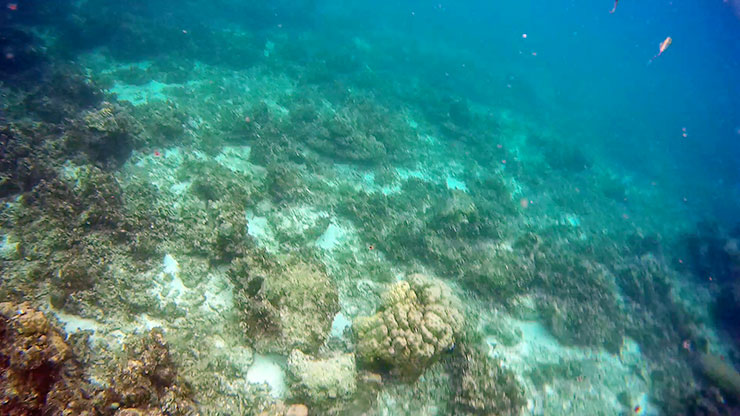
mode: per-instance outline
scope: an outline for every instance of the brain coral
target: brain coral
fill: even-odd
[[[371,316],[357,318],[354,323],[358,359],[369,365],[379,367],[390,367],[392,372],[403,378],[416,378],[443,352],[454,346],[455,338],[463,327],[463,317],[459,307],[459,302],[447,286],[440,281],[429,278],[419,274],[413,274],[406,280],[394,284],[382,297],[382,303],[377,313]]]

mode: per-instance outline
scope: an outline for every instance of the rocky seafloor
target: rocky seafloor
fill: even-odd
[[[583,149],[526,114],[457,93],[454,83],[439,89],[425,71],[446,67],[445,57],[431,58],[423,48],[403,51],[428,64],[424,70],[395,74],[387,69],[399,48],[382,36],[333,40],[328,33],[289,30],[281,25],[300,20],[300,7],[272,23],[272,6],[238,5],[259,18],[243,26],[197,24],[198,3],[185,1],[180,11],[164,17],[148,8],[100,1],[47,3],[27,1],[18,10],[3,9],[0,42],[7,54],[0,70],[0,332],[0,413],[11,415],[63,414],[76,415],[627,415],[732,415],[740,398],[740,376],[735,369],[740,266],[739,231],[696,215],[703,210],[701,199],[677,194],[667,178],[635,179],[600,154]]]

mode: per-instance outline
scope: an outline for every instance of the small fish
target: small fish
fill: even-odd
[[[616,11],[619,0],[615,0],[614,3],[613,9],[609,12],[613,14]]]
[[[650,63],[655,59],[661,55],[672,43],[672,39],[669,35],[664,41],[660,43],[659,48],[659,52],[654,57],[650,59],[649,63]]]
[[[642,409],[640,405],[638,405],[634,407],[634,412],[635,414],[639,414],[640,413]]]

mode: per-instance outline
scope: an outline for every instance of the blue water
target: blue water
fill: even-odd
[[[611,0],[532,1],[333,1],[11,0],[0,5],[0,302],[12,302],[0,311],[36,307],[68,334],[72,353],[87,359],[65,362],[88,398],[108,385],[106,409],[162,410],[167,414],[302,414],[305,405],[311,415],[733,415],[740,411],[740,28],[740,0],[620,0],[613,13]],[[0,376],[0,414],[55,414],[57,401],[22,402]],[[0,370],[24,372],[8,359],[21,344],[0,342]],[[152,342],[171,353],[148,356],[141,350]],[[16,319],[0,313],[0,333]],[[63,368],[55,361],[40,368]],[[141,369],[147,364],[166,374]]]
[[[394,70],[408,75],[422,71],[429,77],[439,76],[440,87],[453,89],[475,99],[509,104],[518,111],[545,121],[549,127],[576,143],[611,158],[641,176],[662,175],[677,188],[691,183],[699,189],[701,183],[723,181],[730,187],[738,182],[738,88],[739,24],[732,5],[726,2],[621,2],[615,14],[609,14],[610,2],[572,1],[568,2],[519,2],[511,4],[465,2],[450,4],[417,3],[402,7],[378,4],[353,10],[349,16],[343,8],[332,10],[351,26],[345,36],[382,36],[395,47],[417,50],[426,55],[408,57],[408,65]],[[669,35],[674,42],[662,56],[649,66],[648,60],[658,52],[658,45]],[[682,128],[687,130],[688,138],[682,138]]]

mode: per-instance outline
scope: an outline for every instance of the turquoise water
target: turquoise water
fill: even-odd
[[[53,414],[139,415],[734,415],[740,412],[739,339],[740,279],[740,1],[618,1],[603,1],[535,2],[335,2],[324,0],[249,2],[235,0],[195,1],[16,0],[0,6],[0,370],[0,415]]]

